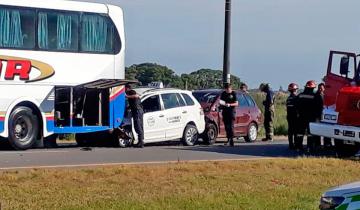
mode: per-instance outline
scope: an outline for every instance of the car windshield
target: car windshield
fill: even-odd
[[[209,103],[211,104],[215,102],[219,94],[218,92],[193,92],[194,97],[201,103]]]

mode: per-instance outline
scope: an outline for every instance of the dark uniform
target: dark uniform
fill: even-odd
[[[287,112],[288,132],[289,149],[294,149],[295,147],[295,142],[297,135],[297,130],[296,132],[298,121],[298,115],[297,111],[296,106],[297,95],[294,93],[290,93],[289,97],[287,99],[286,104]]]
[[[318,139],[310,134],[309,123],[311,122],[315,122],[319,116],[319,110],[322,110],[322,99],[314,93],[314,88],[305,88],[304,92],[299,94],[296,105],[298,112],[299,116],[298,135],[296,143],[296,148],[302,150],[303,148],[303,138],[306,133],[307,137],[308,147],[311,152],[315,152],[316,147],[320,145]],[[321,117],[321,111],[320,114]]]
[[[143,119],[143,108],[141,104],[140,98],[128,98],[129,107],[130,107],[134,123],[134,128],[136,132],[138,135],[138,145],[139,147],[143,147],[144,141]],[[126,93],[128,96],[132,96],[137,94],[135,90],[129,89],[131,90],[127,90]]]
[[[318,91],[315,93],[316,113],[316,117],[315,121],[318,122],[321,120],[321,117],[323,109],[323,95],[319,92]],[[315,136],[313,137],[314,141],[314,147],[319,148],[321,145],[321,136]],[[330,140],[331,142],[331,139]]]
[[[322,93],[318,90],[316,93],[316,96],[320,102],[319,101],[319,105],[317,113],[317,121],[320,121],[321,119],[322,112],[323,110],[324,98],[324,94]],[[325,147],[329,147],[332,146],[331,139],[331,138],[326,137],[322,138],[324,139],[324,145]],[[319,142],[321,138],[320,136],[319,140]],[[320,100],[321,98],[321,102]]]
[[[275,108],[274,105],[274,92],[269,89],[271,88],[267,88],[263,91],[266,93],[266,98],[264,102],[263,100],[264,110],[264,126],[266,134],[266,139],[264,140],[272,140],[274,133],[274,129],[273,124]]]
[[[234,121],[236,114],[236,110],[234,106],[227,107],[227,106],[222,105],[221,108],[222,108],[222,112],[223,120],[226,132],[226,134],[227,138],[230,143],[230,145],[233,145],[234,131]],[[220,100],[224,101],[227,104],[236,103],[237,101],[237,97],[235,91],[230,92],[232,93],[227,93],[225,90],[221,95]]]

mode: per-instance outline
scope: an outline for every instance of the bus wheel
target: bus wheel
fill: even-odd
[[[345,140],[335,139],[335,148],[336,152],[339,157],[350,157],[354,156],[358,153],[360,148],[360,144],[357,142],[352,142],[355,144],[345,144],[344,141]]]
[[[34,144],[38,135],[39,129],[39,124],[37,116],[34,114],[32,109],[23,106],[19,106],[14,109],[9,118],[9,141],[12,147],[17,150],[25,150],[31,148]]]

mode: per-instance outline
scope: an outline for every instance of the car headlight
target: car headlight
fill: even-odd
[[[330,210],[334,209],[340,205],[345,199],[344,197],[321,197],[319,209],[322,210]]]
[[[337,116],[335,115],[328,114],[324,114],[324,117],[322,117],[326,120],[330,120],[335,121],[337,120]]]

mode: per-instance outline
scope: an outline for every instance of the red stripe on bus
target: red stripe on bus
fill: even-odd
[[[48,121],[54,121],[54,116],[47,116],[46,119]]]
[[[125,88],[122,88],[121,90],[112,96],[110,97],[110,101],[114,100],[116,98],[121,94],[125,92]]]

